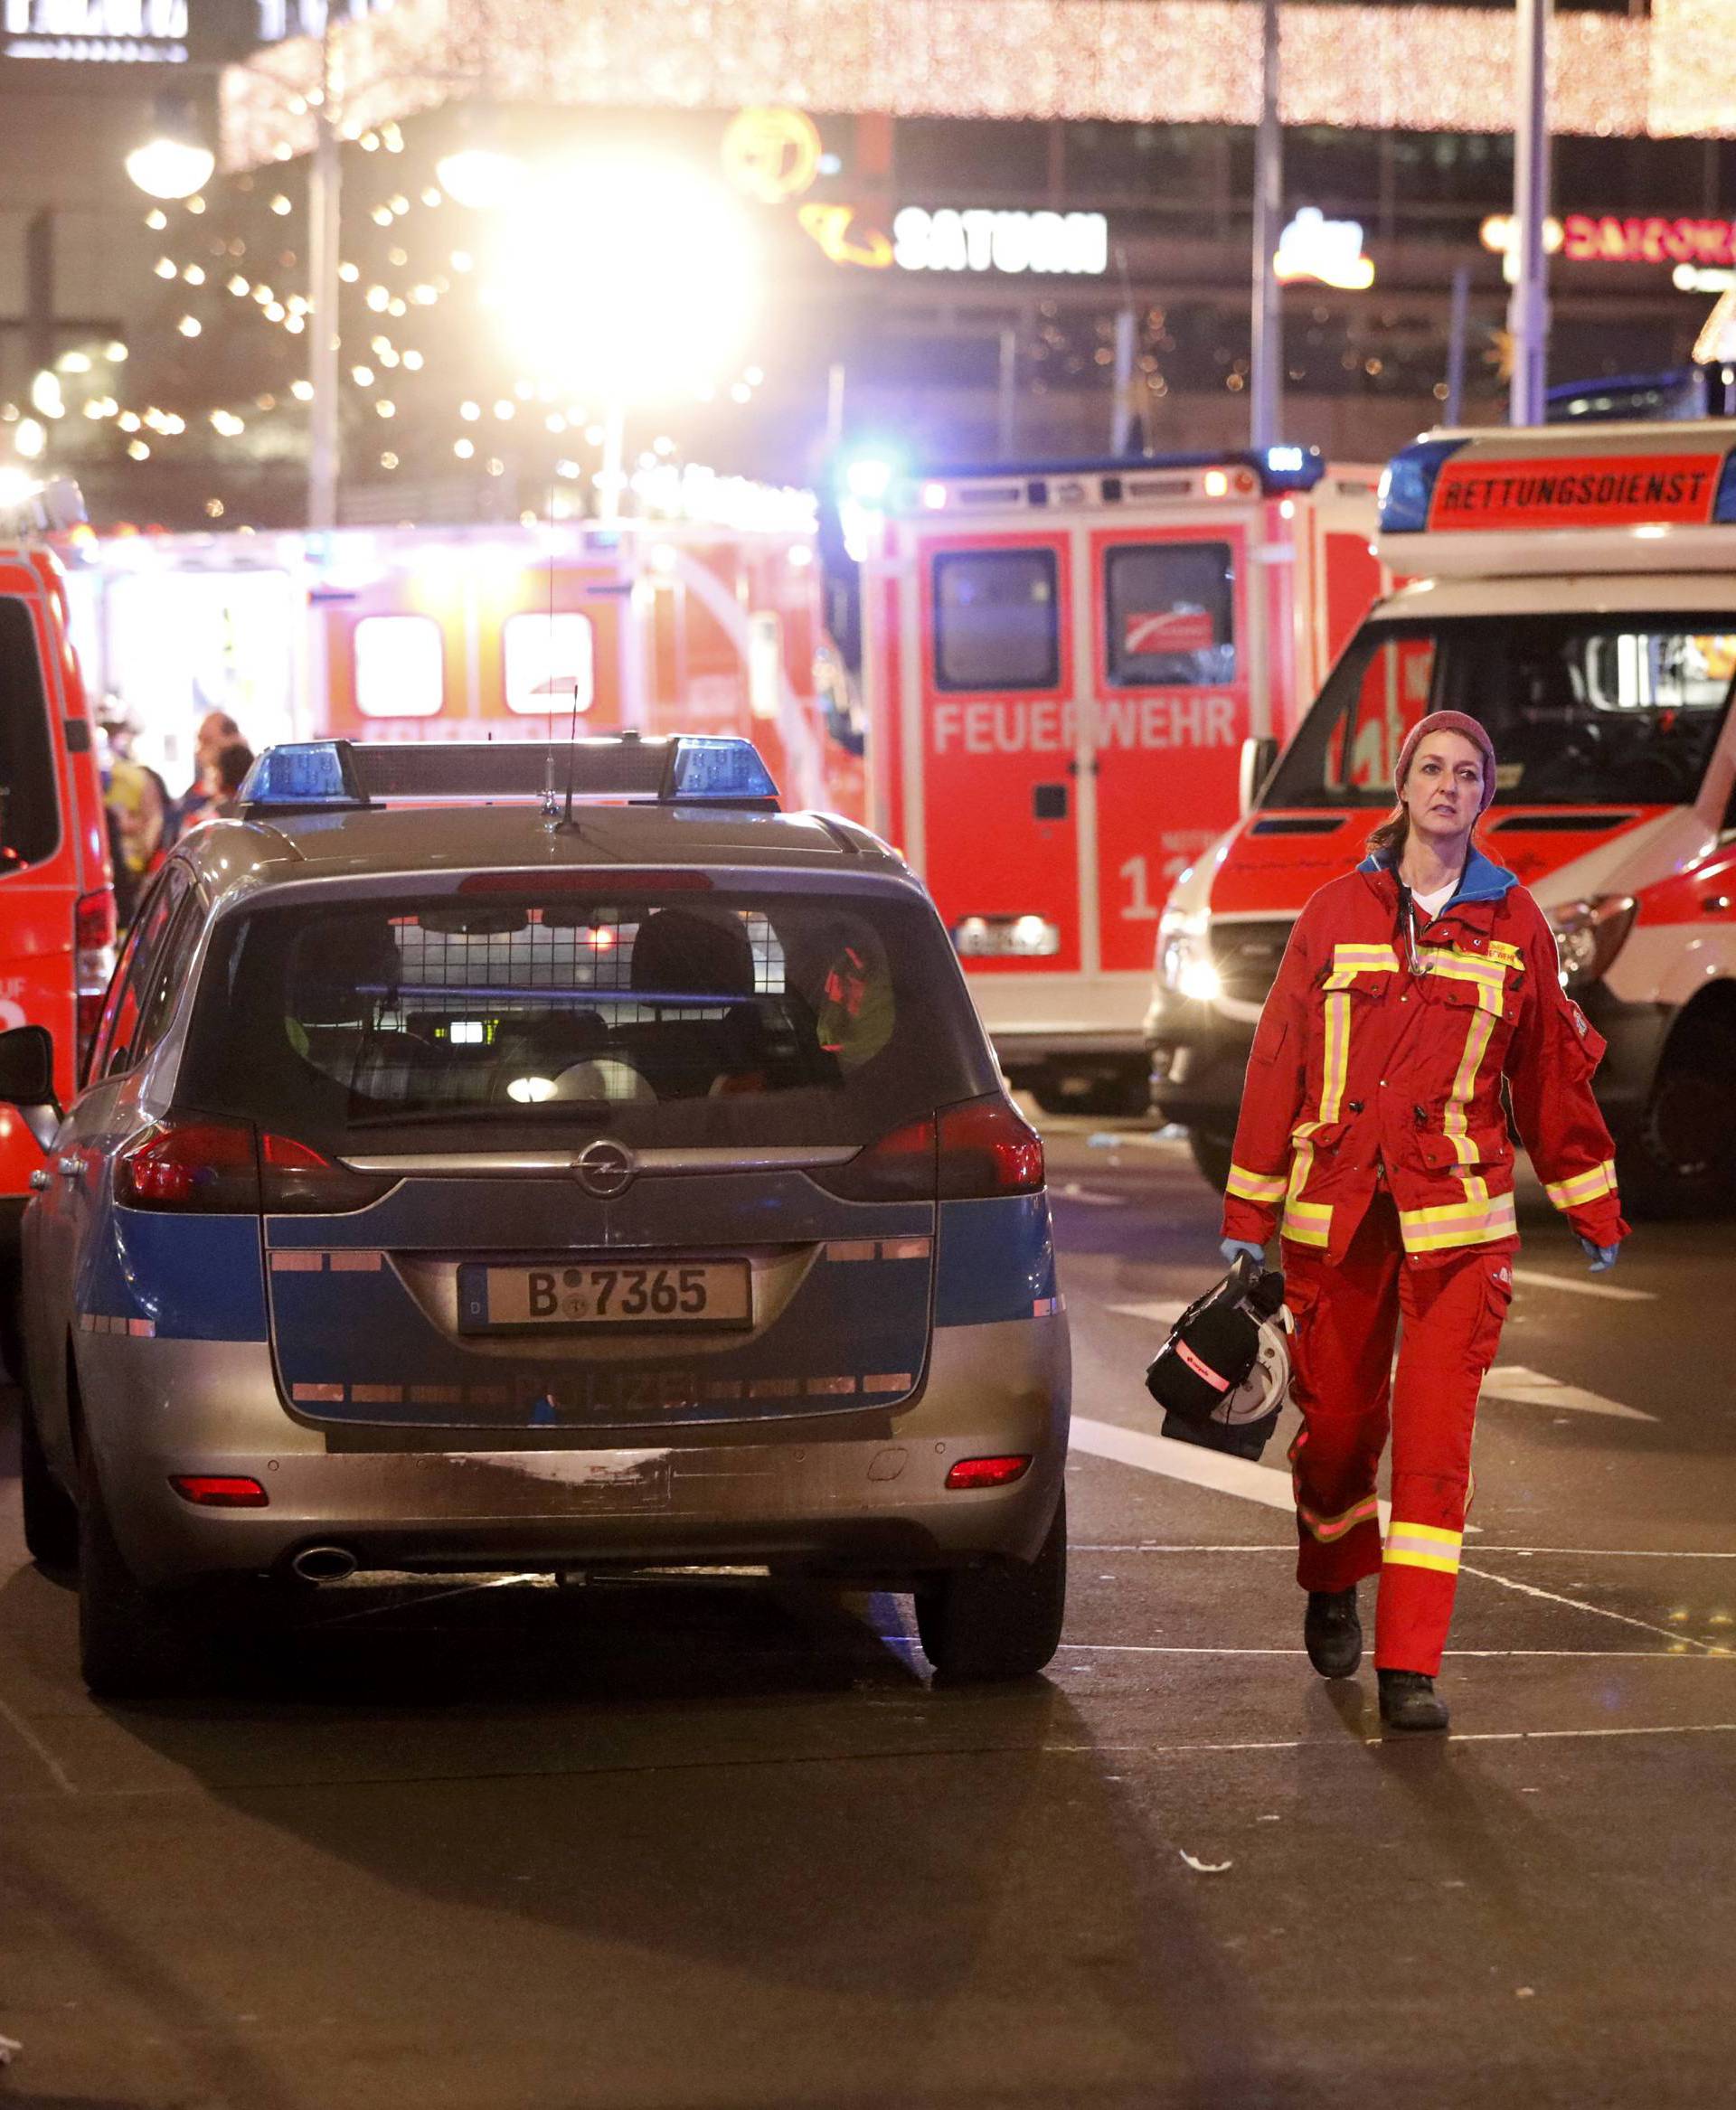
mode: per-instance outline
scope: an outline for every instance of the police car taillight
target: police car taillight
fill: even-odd
[[[393,1181],[358,1173],[305,1144],[270,1133],[260,1135],[250,1123],[197,1116],[169,1117],[121,1154],[116,1168],[116,1197],[120,1205],[146,1210],[215,1213],[343,1213],[366,1206],[389,1190]]]
[[[299,1141],[269,1133],[259,1140],[261,1205],[266,1213],[302,1212],[326,1214],[342,1213],[366,1207],[389,1191],[394,1180],[359,1173]]]
[[[937,1123],[932,1117],[906,1124],[887,1133],[841,1166],[812,1176],[830,1192],[849,1201],[932,1201],[936,1189]]]
[[[1045,1178],[1042,1141],[1005,1097],[997,1094],[941,1108],[935,1117],[907,1124],[879,1138],[844,1165],[816,1177],[827,1190],[846,1199],[865,1201],[975,1199],[1041,1190]]]
[[[944,1108],[939,1116],[937,1193],[941,1200],[985,1197],[1040,1190],[1045,1182],[1043,1142],[1006,1098],[995,1095]]]
[[[259,1201],[256,1139],[251,1124],[203,1117],[170,1119],[155,1126],[118,1156],[115,1176],[116,1199],[122,1206],[152,1210],[232,1213],[257,1212]]]

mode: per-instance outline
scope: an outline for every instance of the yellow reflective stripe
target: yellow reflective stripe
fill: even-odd
[[[1436,1541],[1447,1546],[1457,1547],[1461,1546],[1464,1534],[1462,1529],[1429,1526],[1393,1517],[1389,1527],[1390,1533]]]
[[[1319,1123],[1323,1126],[1336,1121],[1346,1076],[1350,1017],[1349,999],[1343,992],[1327,994],[1325,1005],[1325,1039],[1322,1088],[1319,1105]]]
[[[1337,944],[1334,947],[1333,968],[1323,985],[1328,992],[1347,988],[1358,973],[1390,973],[1398,971],[1399,962],[1395,949],[1390,945]]]
[[[1474,1091],[1477,1075],[1493,1034],[1495,1015],[1480,1008],[1472,1015],[1464,1051],[1452,1086],[1443,1122],[1444,1131],[1452,1142],[1460,1163],[1476,1163],[1475,1147],[1468,1136],[1466,1109]]]
[[[1545,1184],[1545,1194],[1557,1208],[1565,1209],[1617,1192],[1614,1161],[1610,1160],[1561,1182]]]
[[[1522,966],[1524,956],[1520,948],[1503,941],[1490,939],[1487,946],[1489,958],[1515,968]]]
[[[1296,1216],[1294,1204],[1287,1205],[1282,1229],[1282,1237],[1289,1242],[1324,1248],[1329,1247],[1331,1209],[1325,1209],[1319,1222]]]
[[[1461,1531],[1410,1522],[1394,1517],[1390,1522],[1382,1551],[1383,1564],[1412,1567],[1453,1575],[1458,1568],[1463,1534]]]
[[[1470,984],[1477,989],[1479,1009],[1498,1016],[1504,1013],[1505,970],[1494,963],[1435,948],[1423,948],[1419,955],[1419,965],[1423,972]]]
[[[1412,1253],[1491,1241],[1517,1234],[1513,1194],[1489,1196],[1486,1193],[1468,1194],[1463,1202],[1399,1212],[1402,1240],[1406,1251]],[[1467,1189],[1484,1187],[1481,1181],[1466,1181]]]
[[[1226,1184],[1226,1194],[1253,1202],[1270,1203],[1283,1201],[1287,1189],[1287,1175],[1283,1173],[1269,1176],[1257,1173],[1232,1163]]]
[[[1298,1520],[1312,1537],[1322,1542],[1331,1542],[1342,1537],[1360,1523],[1378,1520],[1378,1497],[1373,1492],[1344,1512],[1334,1517],[1322,1517],[1311,1511],[1298,1500],[1297,1505]]]
[[[1458,1554],[1444,1557],[1429,1553],[1415,1552],[1403,1548],[1394,1548],[1390,1540],[1382,1557],[1384,1565],[1410,1567],[1451,1575],[1458,1574],[1459,1563]]]

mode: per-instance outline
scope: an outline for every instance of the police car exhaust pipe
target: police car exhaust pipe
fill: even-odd
[[[343,1581],[354,1573],[358,1564],[355,1557],[345,1549],[335,1546],[317,1546],[303,1550],[291,1562],[292,1572],[302,1581],[314,1584]]]

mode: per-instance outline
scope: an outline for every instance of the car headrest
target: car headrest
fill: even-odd
[[[634,990],[750,997],[755,989],[751,944],[738,922],[717,922],[684,909],[664,909],[654,911],[638,927],[633,944],[630,979]]]

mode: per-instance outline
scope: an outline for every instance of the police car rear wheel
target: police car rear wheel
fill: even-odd
[[[1065,1610],[1067,1557],[1066,1508],[1063,1494],[1046,1538],[1033,1562],[1008,1562],[939,1577],[915,1593],[919,1638],[937,1674],[947,1681],[983,1682],[1035,1675],[1051,1661],[1059,1644]]]
[[[24,1535],[27,1550],[43,1567],[69,1567],[77,1561],[79,1550],[79,1524],[76,1506],[54,1479],[47,1463],[30,1403],[26,1398],[20,1406],[20,1476]]]
[[[144,1587],[131,1571],[116,1540],[94,1471],[87,1465],[80,1519],[79,1636],[81,1674],[88,1688],[98,1698],[146,1699],[183,1689],[194,1669],[191,1635],[163,1597]]]

